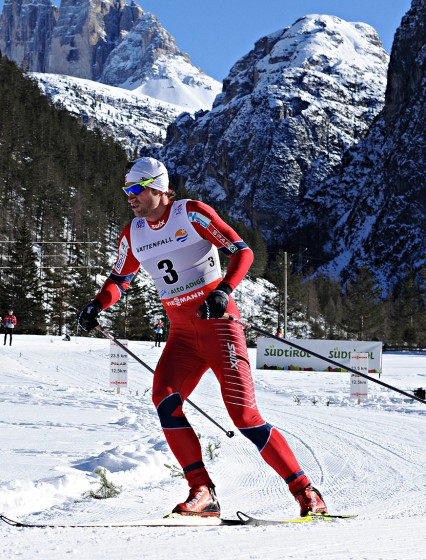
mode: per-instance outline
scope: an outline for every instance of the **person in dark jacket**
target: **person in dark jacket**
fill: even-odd
[[[161,347],[161,343],[163,334],[163,328],[164,326],[162,322],[160,321],[158,321],[155,325],[154,329],[155,333],[155,346]]]
[[[9,310],[7,315],[5,316],[3,320],[3,324],[5,328],[4,343],[6,346],[7,338],[8,333],[10,337],[10,341],[9,345],[12,345],[12,336],[13,330],[17,324],[17,320],[15,315],[13,314],[13,310]]]

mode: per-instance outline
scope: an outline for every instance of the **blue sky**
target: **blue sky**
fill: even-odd
[[[243,55],[252,49],[255,42],[261,37],[288,26],[301,16],[313,13],[335,15],[349,21],[360,21],[372,25],[378,32],[386,50],[390,52],[394,35],[404,15],[411,6],[411,0],[225,0],[135,0],[144,10],[155,14],[161,23],[175,38],[179,48],[188,53],[193,64],[201,68],[209,75],[220,81],[226,77],[233,64]],[[0,0],[1,8],[4,0]]]

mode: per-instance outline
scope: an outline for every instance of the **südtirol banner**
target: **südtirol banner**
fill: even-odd
[[[259,336],[257,343],[256,369],[278,369],[298,371],[345,371],[344,366],[350,367],[350,361],[352,353],[368,353],[369,361],[369,373],[382,373],[382,342],[376,341],[325,340],[305,339],[288,339],[304,349],[303,351],[269,338]],[[314,352],[341,364],[342,368],[338,367],[311,355],[310,351]]]

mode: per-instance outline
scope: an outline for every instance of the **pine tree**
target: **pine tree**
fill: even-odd
[[[44,283],[44,292],[46,300],[46,310],[48,317],[48,328],[50,333],[57,335],[62,335],[69,332],[69,322],[71,318],[69,315],[69,306],[71,294],[71,279],[70,275],[66,273],[68,267],[64,266],[49,269],[44,274],[45,278]]]
[[[129,294],[131,298],[131,305],[129,306],[128,319],[128,330],[130,338],[140,340],[152,340],[154,333],[153,327],[154,317],[160,319],[165,326],[169,322],[167,321],[163,307],[159,305],[158,314],[152,313],[148,313],[146,298],[146,288],[142,286],[135,280],[132,285],[132,292]],[[166,329],[164,329],[165,335],[166,333]],[[159,304],[159,299],[157,295],[158,302]]]
[[[369,271],[367,267],[361,267],[358,272],[356,279],[346,285],[346,292],[344,296],[344,308],[342,322],[343,327],[346,332],[349,339],[352,338],[360,340],[378,340],[382,339],[383,329],[383,304],[381,300],[381,291]]]
[[[329,339],[337,339],[341,337],[339,326],[341,323],[343,315],[342,300],[342,288],[340,282],[336,279],[319,274],[315,277],[314,282],[316,286],[321,317],[323,321],[324,329],[323,327],[324,335],[323,336]]]
[[[129,288],[114,305],[110,307],[102,313],[101,317],[103,326],[108,326],[116,338],[121,339],[128,339],[128,320]]]
[[[9,264],[5,276],[2,280],[3,288],[3,307],[7,303],[6,307],[14,310],[19,322],[20,333],[28,334],[46,334],[46,320],[43,305],[43,294],[40,281],[40,272],[37,265],[37,257],[34,251],[29,228],[26,221],[23,221],[17,231],[16,243],[12,245]]]
[[[141,272],[133,280],[129,287],[122,295],[119,301],[105,311],[102,316],[117,338],[133,340],[154,340],[154,332],[153,327],[156,320],[161,319],[164,324],[168,324],[164,309],[161,303],[156,289],[152,281],[147,282],[147,278],[143,278]]]
[[[249,228],[244,228],[243,233],[243,238],[251,248],[254,254],[254,260],[249,272],[250,277],[254,279],[262,277],[265,271],[268,259],[268,254],[265,242],[260,231],[256,228],[250,232]]]
[[[221,218],[227,223],[239,234],[241,238],[250,248],[254,254],[254,261],[249,271],[249,274],[251,278],[255,279],[262,276],[265,271],[268,259],[268,253],[265,242],[260,231],[255,228],[249,228],[242,222],[236,220],[232,220],[226,212],[218,212]],[[226,270],[229,260],[220,254],[222,265]]]
[[[422,281],[421,274],[416,274],[414,270],[410,270],[407,275],[405,281],[400,284],[395,291],[392,309],[392,319],[393,327],[392,332],[394,340],[400,344],[426,346],[426,332],[425,293],[422,293]]]

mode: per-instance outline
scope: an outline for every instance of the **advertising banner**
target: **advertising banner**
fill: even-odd
[[[382,373],[382,342],[372,341],[328,340],[304,339],[288,339],[304,349],[303,351],[267,337],[257,337],[256,369],[278,369],[300,371],[347,371],[343,368],[339,368],[309,354],[309,350],[349,367],[352,353],[367,353],[369,362],[369,373]]]

